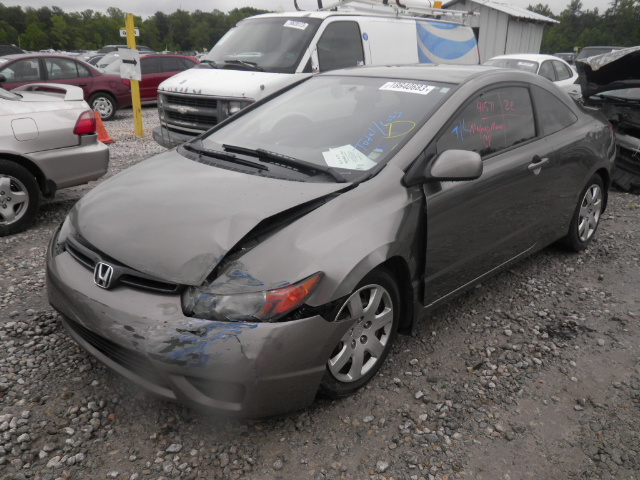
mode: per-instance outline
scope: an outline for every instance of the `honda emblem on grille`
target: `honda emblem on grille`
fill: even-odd
[[[112,266],[106,263],[98,262],[94,269],[94,281],[96,285],[102,288],[106,289],[110,288],[111,283],[114,271]]]

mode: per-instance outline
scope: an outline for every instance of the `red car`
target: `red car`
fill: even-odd
[[[9,90],[29,83],[58,83],[74,85],[80,87],[84,92],[84,98],[93,110],[97,110],[104,120],[111,120],[118,109],[131,106],[131,94],[129,82],[121,79],[119,74],[105,74],[88,64],[72,57],[52,54],[17,54],[0,57],[0,73],[5,79],[0,85],[4,89]]]
[[[140,83],[140,96],[142,102],[157,102],[157,88],[161,82],[185,70],[193,67],[200,63],[196,57],[176,54],[145,54],[140,56],[140,64],[142,76],[142,80]],[[100,70],[106,73],[113,73],[118,74],[122,60],[117,59]],[[117,52],[112,52],[107,55],[117,55]]]

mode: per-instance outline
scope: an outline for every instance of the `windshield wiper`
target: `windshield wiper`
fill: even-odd
[[[214,68],[220,68],[220,67],[214,60],[204,59],[200,61],[200,65],[203,65],[207,67]]]
[[[187,150],[192,151],[200,155],[223,160],[257,169],[263,171],[267,171],[270,169],[266,166],[249,160],[239,159],[235,154],[222,151],[207,149],[202,146],[202,140],[200,139],[192,143],[186,143],[182,146]]]
[[[345,177],[334,169],[330,167],[315,164],[310,162],[260,148],[254,149],[238,146],[223,144],[223,148],[226,150],[258,157],[261,161],[274,164],[280,164],[294,166],[300,171],[304,170],[308,172],[323,173],[330,176],[339,183],[346,183],[347,181]]]
[[[239,65],[243,66],[252,70],[260,71],[264,71],[264,69],[253,62],[249,62],[241,60],[233,59],[235,60],[225,60],[225,64],[238,65]]]

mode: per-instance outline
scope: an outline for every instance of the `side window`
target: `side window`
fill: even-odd
[[[557,79],[560,80],[564,80],[568,79],[572,77],[572,72],[571,72],[569,67],[568,67],[562,63],[554,60],[553,63],[557,75]]]
[[[78,71],[79,77],[83,78],[90,77],[92,77],[91,72],[88,68],[83,65],[79,63],[76,63]]]
[[[47,70],[48,79],[52,81],[78,78],[78,72],[75,61],[61,58],[44,58],[45,65]]]
[[[523,87],[505,87],[484,92],[474,98],[448,125],[436,143],[437,153],[452,149],[475,151],[484,157],[526,141],[536,136],[534,116],[530,97],[528,89]]]
[[[541,65],[540,69],[538,73],[540,75],[546,78],[551,81],[556,81],[555,73],[553,69],[553,67],[550,61],[544,61]]]
[[[159,73],[159,67],[158,58],[156,57],[144,58],[144,56],[141,60],[141,74],[146,74]]]
[[[180,71],[184,69],[181,65],[176,57],[159,57],[160,63],[160,72],[169,72]]]
[[[186,58],[179,58],[180,63],[181,65],[180,70],[183,70],[191,68],[195,66],[196,64],[193,60]]]
[[[327,71],[342,68],[355,67],[364,63],[364,57],[360,29],[357,22],[349,21],[337,21],[328,25],[319,41],[317,46],[319,65],[321,71]]]
[[[34,82],[43,80],[38,59],[24,59],[15,62],[0,71],[6,78],[8,82]]]
[[[550,135],[571,125],[577,121],[578,117],[559,99],[551,93],[544,89],[536,86],[532,86],[532,91],[537,113],[544,136]]]

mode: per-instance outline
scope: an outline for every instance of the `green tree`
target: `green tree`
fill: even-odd
[[[48,35],[39,27],[38,23],[30,23],[27,27],[25,33],[21,37],[22,48],[28,50],[40,50],[50,47]]]
[[[65,19],[62,15],[54,15],[52,18],[52,26],[50,36],[51,42],[51,46],[53,49],[64,50],[69,50],[73,48],[73,44],[72,43],[68,25]]]

